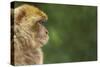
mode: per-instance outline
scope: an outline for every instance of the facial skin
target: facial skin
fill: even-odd
[[[41,49],[41,47],[47,43],[49,38],[48,33],[48,31],[43,25],[44,22],[47,21],[48,18],[46,14],[36,7],[31,5],[23,4],[25,5],[22,5],[14,9],[14,25],[12,26],[14,31],[14,35],[11,37],[13,37],[11,42],[13,43],[10,45],[15,45],[11,48],[15,50],[10,50],[14,53],[11,54],[12,58],[13,61],[12,62],[11,60],[12,64],[17,65],[35,64],[43,64],[43,53]]]

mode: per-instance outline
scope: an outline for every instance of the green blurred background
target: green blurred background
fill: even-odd
[[[97,7],[95,6],[90,6],[74,5],[66,5],[56,4],[40,3],[21,2],[14,2],[12,7],[16,7],[22,4],[26,4],[25,3],[37,6],[39,8],[43,11],[48,15],[48,19],[47,23],[44,23],[49,32],[49,36],[50,38],[48,44],[43,47],[44,57],[44,62],[45,64],[52,63],[63,63],[68,62],[91,61],[97,60]]]

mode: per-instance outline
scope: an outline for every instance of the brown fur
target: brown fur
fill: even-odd
[[[48,32],[46,28],[42,25],[42,22],[44,22],[48,19],[46,14],[39,9],[33,6],[24,4],[25,5],[22,5],[14,9],[14,25],[13,23],[12,28],[15,28],[12,30],[15,30],[11,33],[15,32],[14,33],[12,36],[13,37],[12,39],[12,43],[11,45],[13,46],[12,55],[13,59],[12,57],[13,60],[12,61],[14,65],[20,65],[35,64],[43,64],[43,54],[41,48],[44,44],[46,44],[49,38],[48,36]]]

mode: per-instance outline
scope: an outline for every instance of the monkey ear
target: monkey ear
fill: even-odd
[[[19,8],[15,8],[17,9],[14,9],[14,22],[18,24],[21,23],[22,18],[25,16],[25,11]]]

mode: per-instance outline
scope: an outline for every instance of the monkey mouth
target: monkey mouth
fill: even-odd
[[[42,36],[44,35],[40,36],[38,35],[35,40],[36,40],[37,43],[40,44],[41,47],[47,43],[49,39],[49,36],[48,35]]]
[[[45,45],[48,41],[47,39],[41,39],[43,40],[39,40],[39,42],[41,45]]]
[[[39,42],[42,46],[44,43],[45,42],[39,41]]]
[[[47,38],[38,38],[37,40],[40,45],[45,45],[48,41],[49,37],[45,37]]]

